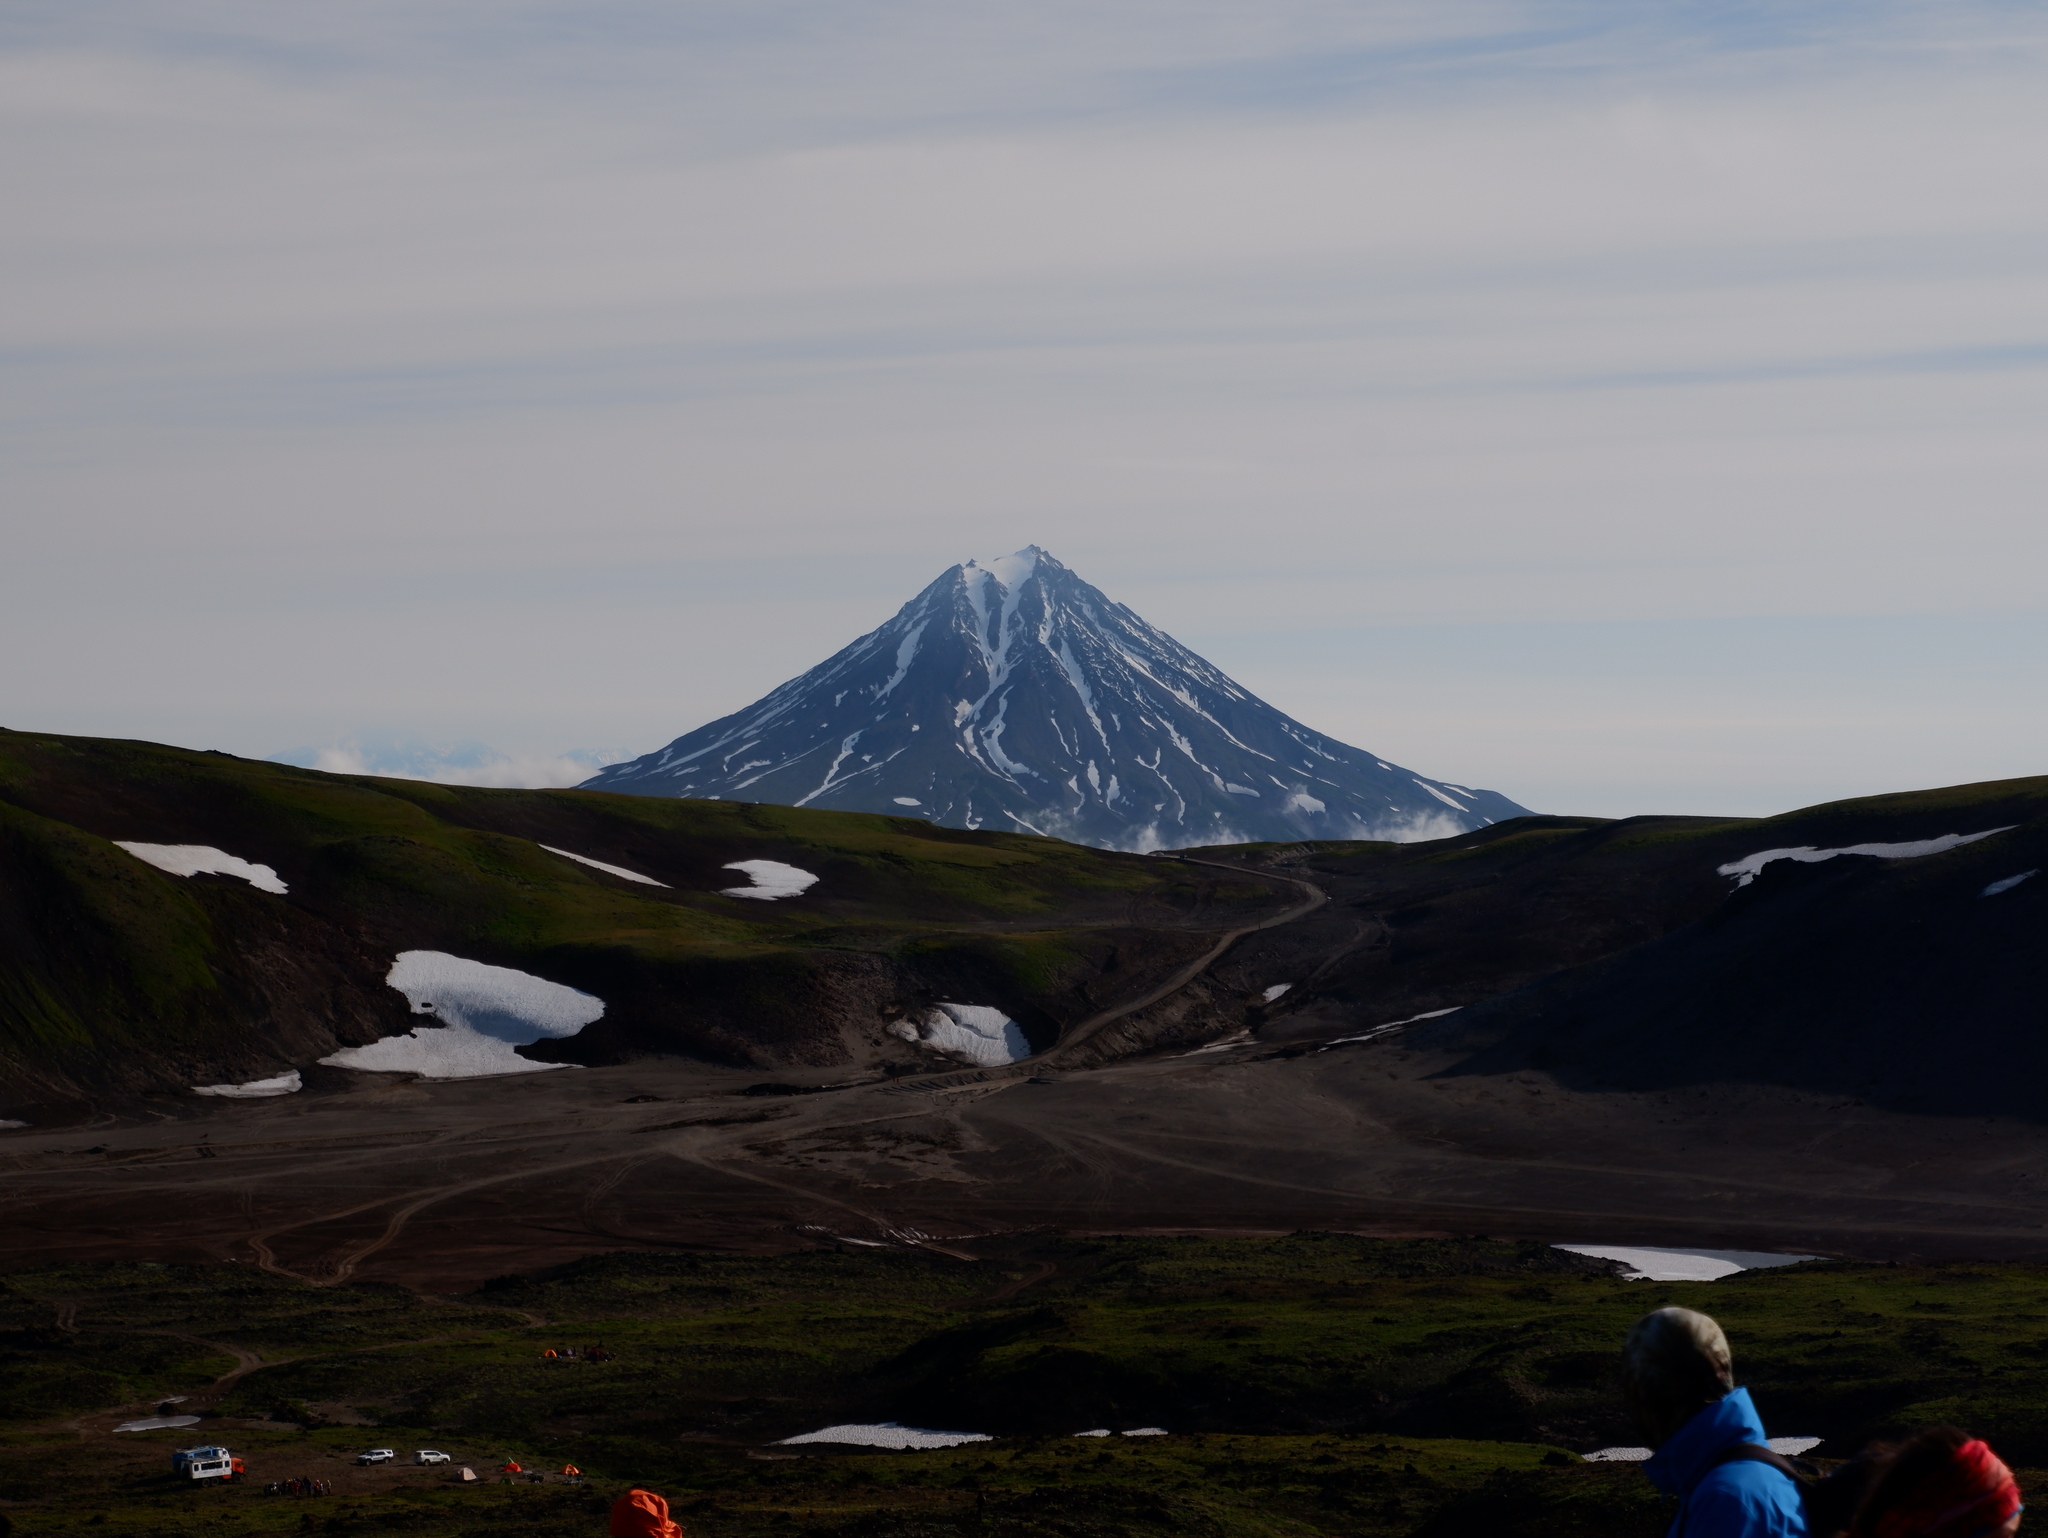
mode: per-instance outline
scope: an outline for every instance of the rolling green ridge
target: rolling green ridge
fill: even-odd
[[[0,1291],[0,1493],[19,1533],[64,1532],[104,1510],[112,1532],[302,1531],[447,1533],[595,1533],[603,1501],[631,1481],[662,1489],[711,1538],[774,1527],[814,1533],[1215,1534],[1654,1534],[1666,1519],[1635,1469],[1579,1463],[1572,1450],[1636,1440],[1618,1411],[1616,1345],[1634,1317],[1672,1301],[1711,1311],[1731,1333],[1738,1369],[1775,1433],[1826,1436],[1822,1454],[1845,1455],[1870,1436],[1938,1419],[1965,1424],[2029,1469],[2048,1462],[2048,1267],[1812,1264],[1705,1283],[1623,1283],[1597,1263],[1539,1246],[1302,1234],[1275,1240],[1021,1238],[976,1263],[915,1251],[611,1254],[445,1299],[385,1287],[311,1287],[244,1268],[110,1264],[15,1272]],[[298,1472],[331,1475],[361,1446],[439,1447],[485,1472],[509,1457],[549,1470],[574,1462],[593,1485],[456,1487],[433,1470],[395,1472],[317,1503],[262,1497],[261,1483]],[[892,1419],[1001,1433],[996,1441],[941,1452],[756,1454],[774,1439],[844,1421]],[[213,1426],[113,1438],[63,1421],[205,1388],[234,1365],[235,1348],[264,1359],[220,1398]],[[165,1447],[219,1438],[251,1460],[254,1490],[181,1489],[159,1471]],[[544,1348],[599,1341],[617,1355],[611,1362],[545,1362]],[[1075,1431],[1165,1425],[1168,1438],[1076,1438]]]
[[[1285,887],[1031,836],[950,831],[907,818],[571,791],[495,791],[331,774],[147,744],[0,731],[0,1073],[13,1090],[51,1096],[248,1078],[412,1027],[403,1000],[381,981],[397,950],[440,949],[562,981],[605,998],[607,1017],[578,1037],[533,1051],[568,1061],[618,1061],[646,1051],[679,1051],[736,1064],[843,1063],[889,1049],[879,1027],[908,1004],[956,995],[1005,1007],[1042,1046],[1066,1023],[1202,950],[1204,933],[1255,920],[1286,902]],[[228,877],[166,875],[113,846],[112,840],[206,845],[276,869],[291,889],[280,898]],[[768,904],[719,895],[744,879],[722,866],[753,857],[794,863],[822,878],[805,897]],[[665,888],[629,882],[547,852],[546,844],[642,873]]]

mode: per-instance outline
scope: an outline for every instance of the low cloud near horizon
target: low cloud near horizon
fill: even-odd
[[[1393,760],[1553,811],[1767,812],[1842,795],[2048,771],[2040,491],[2048,465],[2048,22],[2037,7],[1999,4],[1227,3],[970,8],[922,3],[186,0],[24,1],[0,16],[0,269],[11,297],[0,376],[10,492],[0,585],[1,725],[162,739],[262,756],[355,728],[485,740],[527,772],[588,741],[641,752],[750,701],[881,621],[946,564],[1035,542],[1294,716]]]

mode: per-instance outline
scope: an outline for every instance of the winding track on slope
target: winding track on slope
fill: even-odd
[[[1051,1048],[1023,1063],[917,1080],[892,1088],[890,1093],[925,1094],[1023,1077],[1059,1063],[1110,1025],[1156,1003],[1192,983],[1245,936],[1296,921],[1324,906],[1329,900],[1327,892],[1307,880],[1228,863],[1175,854],[1160,856],[1290,886],[1308,894],[1302,902],[1283,912],[1223,934],[1209,949],[1180,968],[1151,990],[1087,1018],[1068,1028]]]
[[[522,1167],[481,1177],[474,1176],[254,1231],[244,1237],[261,1270],[330,1287],[350,1280],[363,1261],[392,1244],[418,1214],[448,1199],[540,1173],[535,1167]],[[1223,862],[1167,854],[1163,856],[1297,889],[1304,899],[1279,913],[1221,934],[1209,948],[1145,992],[1076,1023],[1049,1051],[1015,1066],[921,1079],[880,1093],[927,1095],[938,1091],[976,1087],[989,1094],[1066,1058],[1109,1026],[1172,995],[1202,975],[1245,936],[1298,920],[1328,903],[1328,894],[1309,881]],[[690,1138],[670,1140],[665,1152],[716,1173],[760,1183],[821,1204],[840,1208],[886,1229],[883,1216],[795,1181],[737,1168],[715,1156],[720,1146],[757,1139],[759,1127],[707,1129]],[[269,1242],[278,1235],[352,1217],[384,1207],[395,1207],[379,1232],[334,1254],[319,1277],[293,1270],[278,1261]],[[813,1100],[783,1133],[815,1133],[843,1126],[920,1116],[930,1108],[923,1103],[876,1108],[869,1096]],[[544,1167],[551,1174],[618,1159],[610,1152],[565,1160]],[[923,1246],[960,1254],[934,1242]]]
[[[1052,1062],[1093,1038],[1106,1026],[1165,998],[1192,982],[1225,954],[1239,940],[1248,935],[1298,920],[1328,903],[1328,894],[1321,888],[1301,878],[1260,871],[1229,863],[1175,855],[1166,857],[1294,887],[1307,894],[1305,900],[1289,910],[1224,934],[1212,947],[1147,994],[1082,1021],[1063,1034],[1059,1042],[1037,1061],[1041,1064]]]

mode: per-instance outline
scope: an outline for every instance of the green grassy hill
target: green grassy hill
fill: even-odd
[[[1522,1536],[1652,1538],[1669,1519],[1633,1467],[1581,1464],[1577,1452],[1636,1440],[1618,1408],[1617,1345],[1632,1319],[1668,1302],[1709,1310],[1729,1329],[1738,1368],[1774,1434],[1825,1436],[1820,1456],[1844,1456],[1872,1435],[1942,1418],[1973,1428],[2027,1470],[2048,1462],[2048,1267],[2015,1265],[1921,1267],[1815,1264],[1702,1283],[1623,1283],[1591,1261],[1538,1246],[1303,1234],[1271,1240],[1018,1238],[971,1262],[915,1251],[611,1254],[447,1299],[369,1286],[311,1287],[238,1267],[83,1265],[12,1273],[0,1290],[0,1493],[17,1532],[264,1533],[568,1534],[597,1532],[604,1501],[630,1481],[662,1489],[701,1538],[767,1533],[1059,1535],[1205,1533],[1218,1538]],[[841,1422],[888,1420],[998,1433],[995,1441],[910,1454],[774,1448],[775,1439]],[[508,1457],[549,1472],[575,1464],[594,1484],[457,1486],[436,1469],[353,1470],[352,1454],[369,1446],[438,1448],[490,1475]],[[250,1488],[181,1488],[163,1472],[168,1447],[218,1438],[250,1460]],[[175,1392],[208,1418],[191,1430],[109,1435],[111,1424]],[[337,1480],[337,1494],[317,1502],[263,1496],[264,1482],[307,1472]],[[603,1341],[610,1362],[548,1362],[544,1349]],[[1166,1438],[1079,1437],[1077,1431],[1164,1426]]]
[[[909,1063],[920,1055],[882,1030],[907,1008],[939,998],[996,1005],[1015,1017],[1036,1045],[1205,950],[1212,936],[1284,908],[1295,894],[1279,884],[1032,837],[943,830],[913,819],[712,801],[677,801],[575,791],[503,791],[345,776],[135,742],[0,731],[0,1074],[11,1114],[19,1105],[259,1078],[418,1024],[383,978],[398,951],[427,948],[530,972],[602,997],[606,1016],[574,1038],[530,1047],[528,1055],[594,1063],[672,1051],[737,1065]],[[281,897],[225,875],[166,875],[112,841],[207,845],[275,870],[290,889]],[[718,895],[746,878],[722,866],[751,858],[793,863],[821,878],[804,896],[771,903]],[[644,874],[664,888],[627,881],[547,851],[543,844]]]

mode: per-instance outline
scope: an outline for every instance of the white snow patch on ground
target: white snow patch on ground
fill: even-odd
[[[300,1072],[295,1069],[278,1076],[243,1083],[192,1087],[192,1092],[201,1095],[231,1098],[269,1098],[298,1092],[303,1088]]]
[[[29,1128],[32,1124],[26,1121],[10,1119],[0,1119],[0,1130],[17,1130]]]
[[[1031,1047],[1020,1027],[996,1007],[942,1002],[921,1016],[897,1021],[889,1029],[902,1039],[979,1066],[996,1066],[1021,1061],[1031,1056]]]
[[[1989,884],[1980,892],[1981,897],[1992,897],[2012,889],[2041,872],[2037,868]]]
[[[1126,1436],[1138,1437],[1161,1436],[1171,1434],[1166,1428],[1148,1427],[1125,1431],[1119,1434]]]
[[[289,891],[287,886],[272,867],[243,860],[211,846],[189,845],[165,845],[114,840],[117,846],[158,869],[183,877],[204,873],[237,877],[264,891],[283,896]]]
[[[1714,1281],[1744,1270],[1789,1265],[1818,1258],[1812,1255],[1701,1249],[1689,1250],[1642,1246],[1559,1245],[1555,1248],[1593,1257],[1618,1261],[1632,1268],[1623,1279],[1670,1281]]]
[[[968,1443],[994,1440],[986,1434],[916,1428],[891,1422],[884,1423],[836,1425],[781,1440],[773,1445],[795,1445],[821,1443],[893,1448],[902,1450],[948,1448]]]
[[[1464,1006],[1453,1006],[1445,1009],[1430,1011],[1375,1027],[1365,1033],[1335,1039],[1325,1044],[1326,1047],[1346,1043],[1372,1039],[1405,1025],[1436,1018],[1456,1012]]]
[[[1073,1434],[1076,1438],[1097,1437],[1109,1437],[1115,1433],[1109,1428],[1099,1428]]]
[[[1817,863],[1847,854],[1893,859],[1918,858],[1946,852],[2011,829],[2017,825],[2006,826],[1969,834],[1950,834],[1924,840],[1892,843],[1868,843],[1824,849],[1808,846],[1765,850],[1716,868],[1718,874],[1737,877],[1737,887],[1749,885],[1767,864],[1780,860],[1790,860],[1800,863]]]
[[[749,875],[752,885],[721,890],[721,895],[767,901],[800,895],[820,880],[816,875],[787,864],[765,860],[751,860],[729,863],[721,868],[741,871]]]
[[[652,878],[625,868],[603,862],[553,846],[539,845],[546,851],[581,864],[627,880],[665,889],[667,885]]]
[[[181,1415],[183,1416],[151,1417],[128,1421],[112,1428],[114,1432],[136,1432],[163,1429],[174,1429],[198,1424],[201,1418],[196,1415]]]
[[[443,1022],[361,1047],[347,1048],[320,1060],[323,1064],[365,1071],[415,1073],[427,1078],[466,1078],[549,1070],[569,1065],[539,1062],[522,1057],[512,1048],[542,1039],[573,1036],[605,1013],[604,1001],[573,988],[519,971],[432,951],[409,951],[399,954],[385,981],[406,995],[414,1011]]]
[[[1320,814],[1326,811],[1326,803],[1304,791],[1298,790],[1289,796],[1283,805],[1284,811],[1305,811],[1316,814]]]
[[[1289,983],[1280,983],[1269,986],[1262,991],[1262,999],[1268,1003],[1275,1001],[1289,991],[1293,985]]]
[[[895,804],[913,807],[921,805],[920,799],[904,796],[893,797]]]
[[[1585,1461],[1604,1462],[1645,1462],[1654,1455],[1652,1449],[1645,1447],[1609,1447],[1584,1455]],[[1817,1437],[1776,1437],[1767,1439],[1767,1445],[1771,1451],[1787,1457],[1797,1456],[1819,1445],[1822,1439]]]

